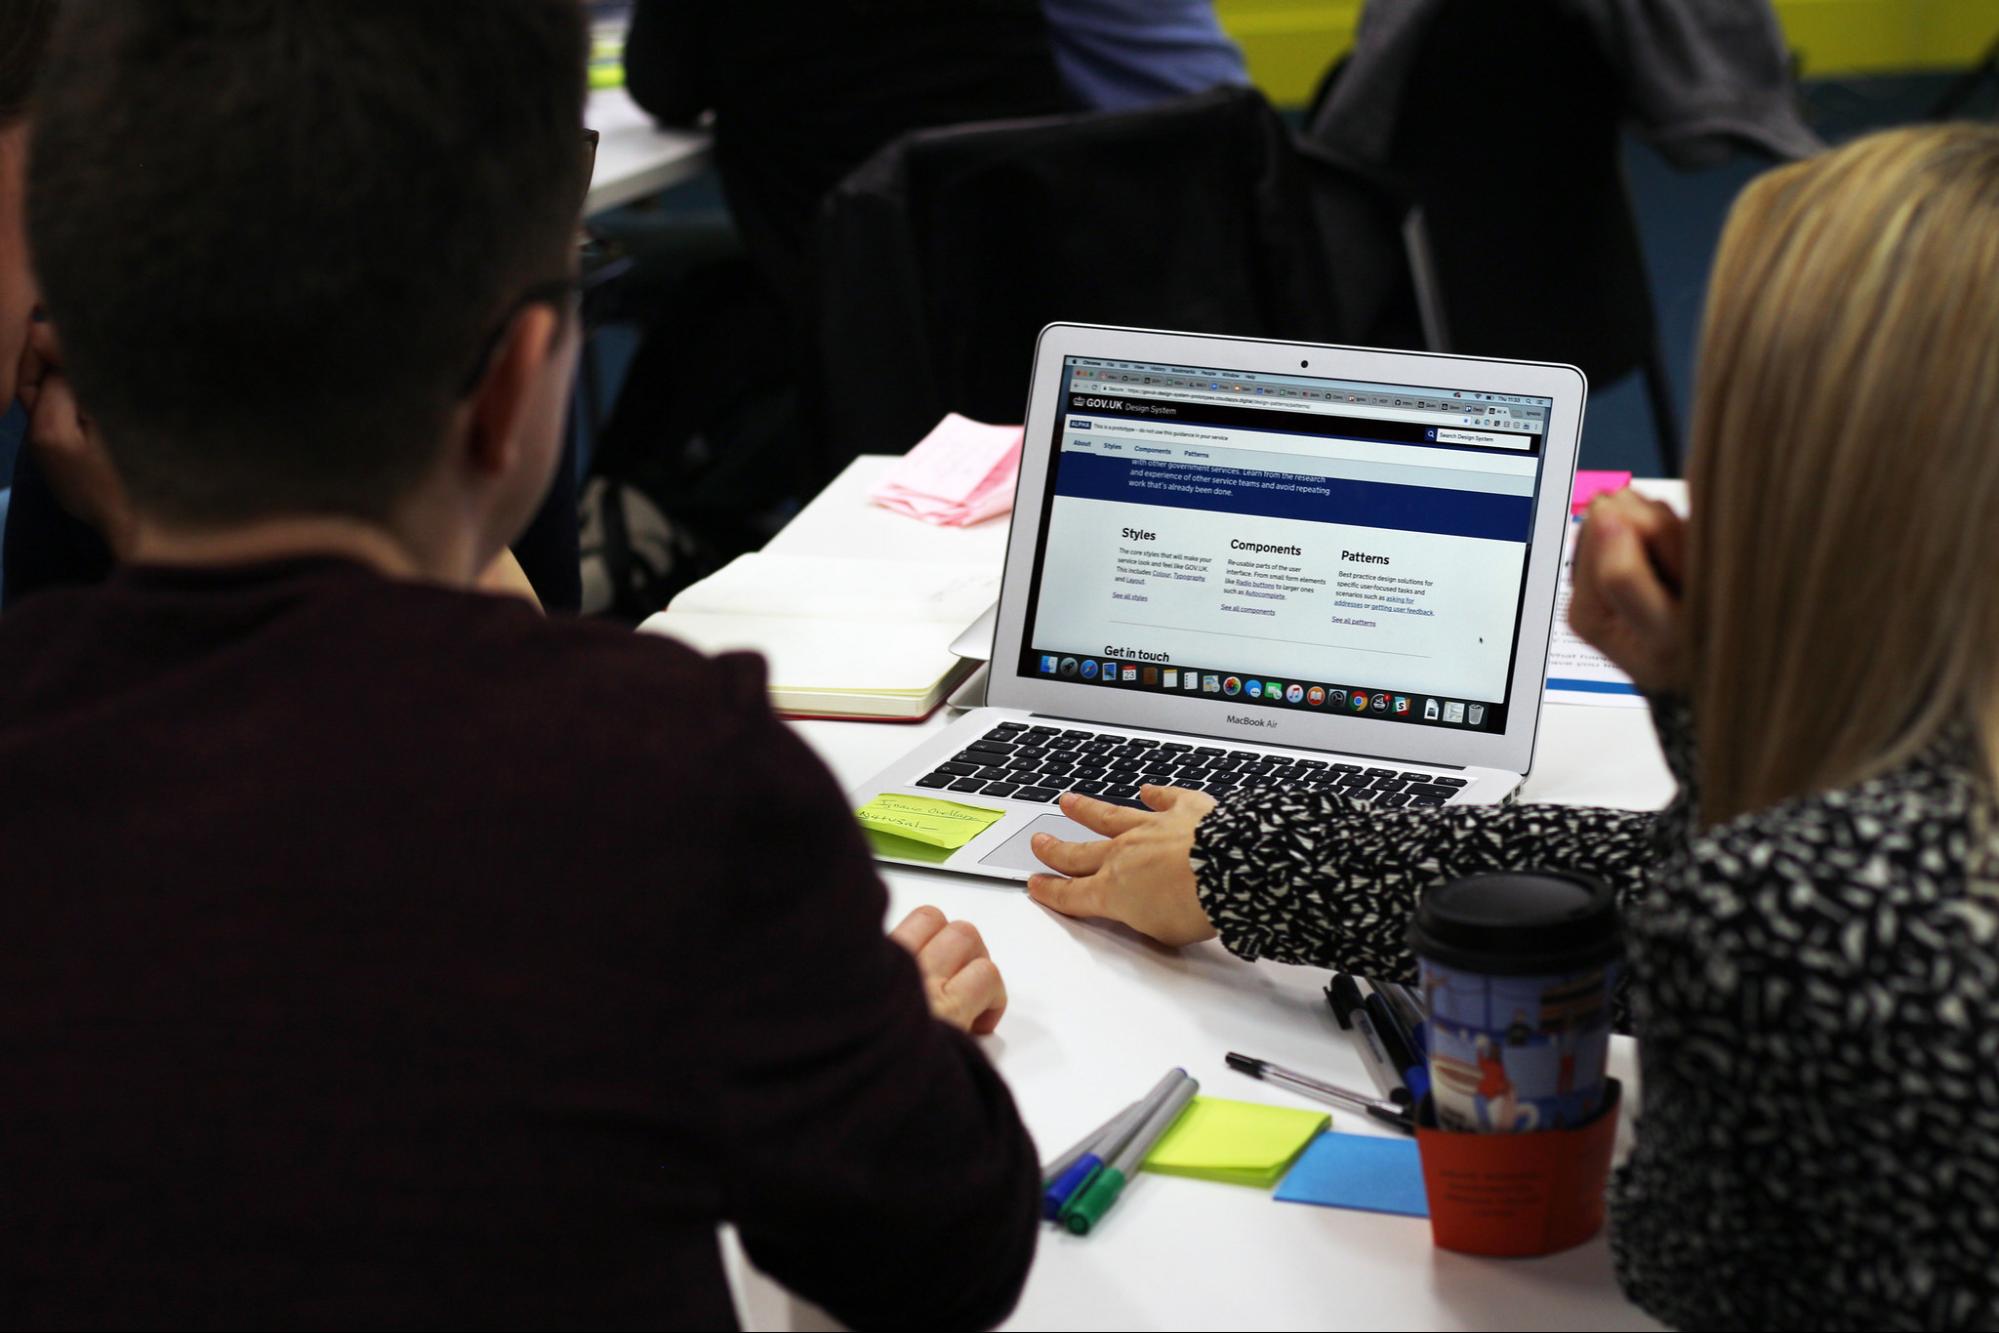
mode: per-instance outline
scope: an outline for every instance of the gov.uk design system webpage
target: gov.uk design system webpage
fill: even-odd
[[[1421,409],[1375,408],[1336,391],[1272,400],[1293,391],[1257,383],[1247,404],[1225,380],[1199,393],[1093,385],[1088,371],[1069,379],[1025,671],[1093,683],[1224,694],[1235,700],[1368,714],[1389,720],[1482,730],[1502,729],[1546,417],[1452,399],[1448,391],[1427,391]],[[1419,402],[1376,385],[1382,402]]]

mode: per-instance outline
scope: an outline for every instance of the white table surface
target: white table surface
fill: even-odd
[[[592,91],[586,108],[585,125],[601,136],[584,212],[587,217],[667,189],[705,170],[711,159],[710,136],[700,131],[661,128],[637,105],[623,88]]]
[[[1136,1179],[1106,1223],[1087,1239],[1047,1230],[1010,1328],[1656,1328],[1617,1289],[1604,1236],[1564,1254],[1533,1260],[1482,1259],[1437,1250],[1425,1220],[1277,1203],[1264,1190],[1146,1174]],[[1066,920],[1031,903],[1019,885],[918,869],[887,869],[892,920],[926,902],[978,925],[1007,980],[1011,1006],[985,1051],[1005,1076],[1045,1158],[1059,1151],[1175,1065],[1185,1066],[1212,1095],[1327,1109],[1227,1070],[1222,1055],[1239,1049],[1364,1089],[1367,1075],[1321,999],[1324,971],[1236,960],[1216,942],[1178,951],[1163,949],[1119,927]],[[1535,763],[1522,799],[1655,808],[1673,788],[1643,709],[1562,705],[1544,708]],[[865,505],[864,492],[890,459],[861,458],[771,544],[792,551],[997,561],[1004,546],[1005,519],[967,530],[936,529]],[[846,787],[863,781],[949,720],[940,714],[921,726],[805,721],[795,726]],[[751,1326],[810,1325],[812,1318],[750,1274],[738,1295]],[[1619,1037],[1612,1048],[1612,1071],[1636,1089],[1633,1046]],[[1370,1121],[1335,1111],[1335,1130],[1372,1133]]]

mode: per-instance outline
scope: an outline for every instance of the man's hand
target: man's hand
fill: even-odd
[[[59,341],[51,324],[34,324],[20,365],[17,392],[30,418],[26,439],[52,491],[64,509],[99,533],[120,559],[130,554],[137,522],[121,482],[90,419],[85,416],[63,371]]]
[[[976,928],[966,921],[952,922],[935,906],[918,907],[890,932],[890,938],[910,953],[916,960],[934,1017],[970,1033],[981,1036],[995,1030],[1008,1004],[1004,983]]]
[[[1162,943],[1177,946],[1213,938],[1217,933],[1200,904],[1190,860],[1196,826],[1217,804],[1211,796],[1187,789],[1143,787],[1140,795],[1152,811],[1140,811],[1071,794],[1061,798],[1061,810],[1070,818],[1108,839],[1074,844],[1043,834],[1033,840],[1034,855],[1060,874],[1032,876],[1028,891],[1035,901],[1066,915],[1105,918],[1125,924]]]
[[[1573,569],[1574,594],[1569,613],[1571,627],[1647,692],[1682,692],[1687,684],[1686,639],[1682,593],[1685,574],[1685,523],[1665,504],[1640,497],[1628,489],[1596,498],[1590,507],[1577,544]]]

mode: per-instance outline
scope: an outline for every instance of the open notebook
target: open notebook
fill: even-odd
[[[927,716],[973,665],[950,651],[951,642],[998,596],[998,574],[959,566],[918,566],[882,560],[806,557],[760,552],[741,556],[715,575],[685,590],[640,629],[677,638],[707,653],[750,649],[768,658],[770,698],[777,711],[812,716],[913,720]]]

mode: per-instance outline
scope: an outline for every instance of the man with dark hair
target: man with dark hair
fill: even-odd
[[[926,908],[883,937],[885,897],[835,785],[767,708],[758,663],[536,614],[465,589],[532,512],[551,473],[576,340],[571,265],[580,174],[583,32],[570,0],[66,0],[37,114],[30,192],[32,246],[64,358],[37,401],[86,401],[134,508],[133,562],[96,589],[43,593],[0,620],[0,854],[9,900],[0,946],[0,1197],[12,1222],[0,1251],[0,1325],[728,1325],[715,1227],[733,1221],[758,1265],[853,1323],[991,1324],[1010,1309],[1032,1254],[1037,1167],[1009,1096],[964,1031],[990,1031],[1005,994],[975,932]],[[574,699],[559,723],[539,703]]]

